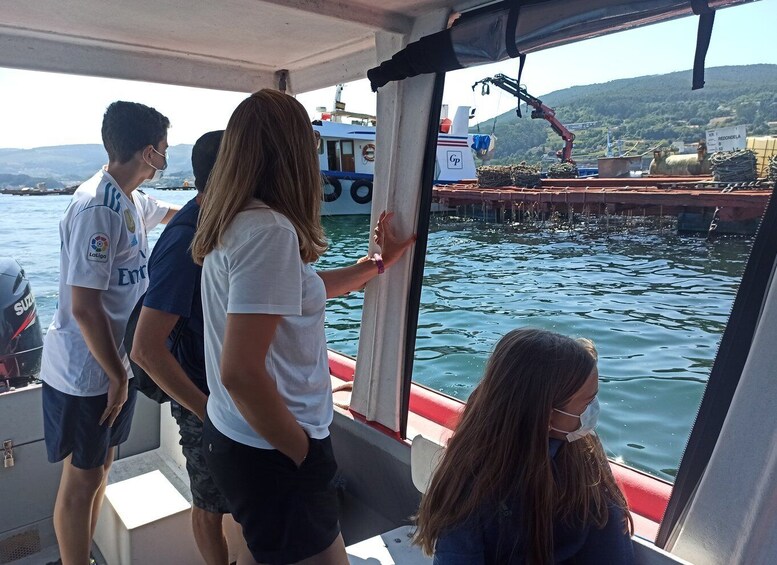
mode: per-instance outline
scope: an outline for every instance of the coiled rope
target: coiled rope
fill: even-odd
[[[750,182],[756,180],[757,176],[756,167],[757,158],[754,152],[750,150],[739,150],[737,151],[717,152],[713,154],[710,160],[715,181],[724,182]]]

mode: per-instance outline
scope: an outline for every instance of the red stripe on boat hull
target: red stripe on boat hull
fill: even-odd
[[[623,490],[635,519],[635,533],[647,539],[654,540],[661,520],[666,509],[672,489],[671,484],[631,468],[611,461],[611,468],[616,479]],[[410,412],[448,430],[453,430],[465,406],[463,402],[413,383],[410,396]],[[329,362],[330,372],[333,376],[345,381],[353,381],[356,360],[329,350]],[[400,439],[396,433],[381,425],[368,421],[362,416],[350,410],[353,417],[395,438]]]

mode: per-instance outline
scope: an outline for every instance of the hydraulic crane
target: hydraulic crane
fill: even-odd
[[[518,81],[503,74],[498,74],[492,77],[488,77],[476,82],[472,86],[473,92],[477,85],[481,84],[481,94],[485,95],[490,94],[490,83],[513,95],[533,108],[531,114],[532,119],[544,119],[548,121],[551,127],[565,142],[564,148],[557,152],[557,156],[564,162],[574,163],[571,157],[575,135],[570,131],[556,118],[554,110],[546,105],[539,99],[529,94],[526,89],[520,85]],[[520,101],[516,111],[519,118],[521,118]]]

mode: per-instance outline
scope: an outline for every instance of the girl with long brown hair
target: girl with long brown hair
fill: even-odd
[[[415,540],[428,554],[435,553],[435,565],[486,565],[571,563],[620,565],[634,563],[630,535],[633,528],[625,499],[614,479],[600,441],[593,432],[599,412],[597,354],[592,342],[537,329],[520,329],[509,332],[499,341],[487,364],[483,380],[473,392],[422,501],[417,518],[418,527]]]
[[[241,556],[240,564],[263,563],[348,564],[337,516],[337,497],[332,481],[337,467],[329,436],[333,408],[324,325],[325,300],[359,288],[399,260],[415,239],[397,239],[391,225],[392,214],[381,214],[374,237],[383,254],[349,267],[317,272],[312,265],[327,248],[319,213],[322,191],[315,135],[305,110],[294,98],[273,90],[262,90],[245,99],[230,117],[209,182],[192,248],[193,259],[203,265],[202,284],[207,382],[210,391],[203,428],[203,452],[214,480],[243,531],[251,555]]]

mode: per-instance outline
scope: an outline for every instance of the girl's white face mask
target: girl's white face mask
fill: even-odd
[[[580,426],[575,430],[571,432],[552,427],[549,429],[565,434],[568,442],[572,442],[593,433],[597,425],[600,408],[598,397],[595,397],[580,415],[571,414],[558,409],[553,410],[560,413],[580,420]]]

